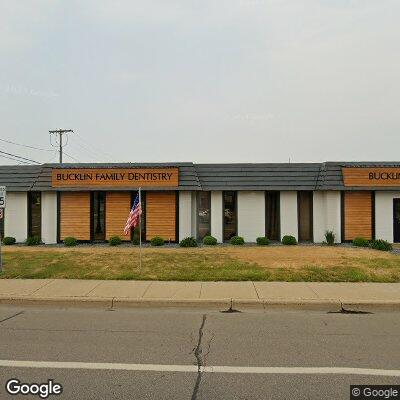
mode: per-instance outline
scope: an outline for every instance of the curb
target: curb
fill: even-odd
[[[228,299],[146,299],[114,298],[110,297],[102,298],[78,297],[48,297],[48,298],[28,296],[14,296],[0,297],[0,304],[17,305],[45,305],[75,307],[105,307],[111,310],[122,308],[206,308],[218,309],[219,311],[232,309],[238,311],[247,310],[260,310],[264,311],[283,310],[337,311],[344,309],[348,310],[365,311],[375,310],[380,311],[400,311],[400,301],[383,301],[379,300],[355,301],[343,301],[331,299],[321,300],[288,300]]]

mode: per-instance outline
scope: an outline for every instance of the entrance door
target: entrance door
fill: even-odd
[[[400,242],[400,199],[394,199],[393,202],[393,218],[394,238],[394,242],[396,243]]]

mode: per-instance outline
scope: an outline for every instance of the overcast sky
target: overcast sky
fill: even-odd
[[[60,128],[75,129],[64,151],[81,162],[133,162],[182,161],[205,162],[288,162],[315,162],[333,160],[400,160],[400,0],[251,0],[113,1],[0,0],[0,138],[51,150],[48,130]],[[0,142],[0,150],[43,162],[56,161],[55,151],[40,151]],[[0,159],[3,164],[14,163],[6,159]]]

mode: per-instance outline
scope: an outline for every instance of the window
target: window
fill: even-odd
[[[105,240],[105,192],[98,191],[92,193],[92,240],[99,241]]]
[[[313,191],[299,191],[298,194],[298,233],[299,241],[313,241]]]
[[[211,234],[211,192],[202,191],[197,193],[197,224],[198,228],[197,235],[198,239],[202,239],[206,236]]]
[[[237,235],[237,193],[233,191],[227,191],[223,193],[223,214],[224,224],[223,235],[224,241],[228,241],[232,237]]]
[[[140,226],[141,224],[141,235],[142,241],[144,241],[146,237],[146,211],[145,213],[146,207],[146,193],[142,191],[141,192],[141,209],[142,207],[141,221]],[[135,239],[135,240],[139,241],[139,226],[137,226],[132,230],[131,231],[131,239]],[[133,193],[132,191],[131,202],[131,208],[137,195],[138,191],[134,191]]]
[[[41,192],[28,192],[28,236],[36,236],[41,237]]]
[[[271,191],[265,193],[266,214],[266,227],[265,234],[268,239],[273,240],[280,240],[280,192],[275,192]]]

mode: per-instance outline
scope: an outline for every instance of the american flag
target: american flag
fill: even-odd
[[[139,218],[142,213],[140,198],[138,193],[136,197],[135,198],[134,202],[128,217],[124,230],[124,234],[127,235],[129,234],[131,228],[135,228],[139,223]]]

